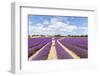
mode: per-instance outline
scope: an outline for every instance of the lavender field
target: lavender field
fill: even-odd
[[[40,60],[54,60],[71,59],[84,59],[88,58],[88,17],[78,16],[69,16],[53,15],[30,15],[32,14],[28,15],[28,59],[29,61]]]
[[[28,41],[28,59],[29,61],[38,60],[47,60],[62,59],[81,59],[88,58],[88,38],[86,37],[42,37],[38,38],[29,38]]]

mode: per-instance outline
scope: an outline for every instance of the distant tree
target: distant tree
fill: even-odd
[[[31,36],[34,37],[34,35]]]
[[[32,36],[28,35],[28,39],[29,38]]]
[[[61,35],[59,34],[57,35],[53,35],[56,37],[61,37]]]
[[[71,37],[71,35],[68,35],[68,37]]]
[[[85,37],[88,37],[88,35],[85,35]]]

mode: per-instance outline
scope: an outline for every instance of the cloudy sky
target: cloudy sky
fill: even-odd
[[[29,15],[28,18],[28,25],[29,29],[28,34],[31,35],[58,35],[56,34],[65,35],[85,35],[87,34],[88,24],[88,18],[86,17],[70,16],[52,16],[38,15]]]

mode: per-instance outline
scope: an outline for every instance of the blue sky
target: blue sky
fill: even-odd
[[[84,17],[72,16],[52,16],[38,15],[29,15],[28,17],[28,21],[29,33],[27,34],[32,35],[55,35],[59,34],[64,35],[85,35],[87,34],[88,26],[88,17]]]

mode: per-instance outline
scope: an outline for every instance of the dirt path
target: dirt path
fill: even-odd
[[[48,43],[44,46],[34,54],[29,58],[29,61],[33,61],[32,60],[35,56],[39,54],[39,52],[41,52],[44,48],[50,44],[51,43]]]
[[[70,55],[74,58],[76,59],[80,59],[80,57],[78,56],[72,51],[67,48],[63,45],[57,40],[58,44],[60,44],[61,47]]]
[[[57,59],[57,55],[55,45],[55,41],[52,37],[52,45],[48,56],[47,60],[53,60]]]

